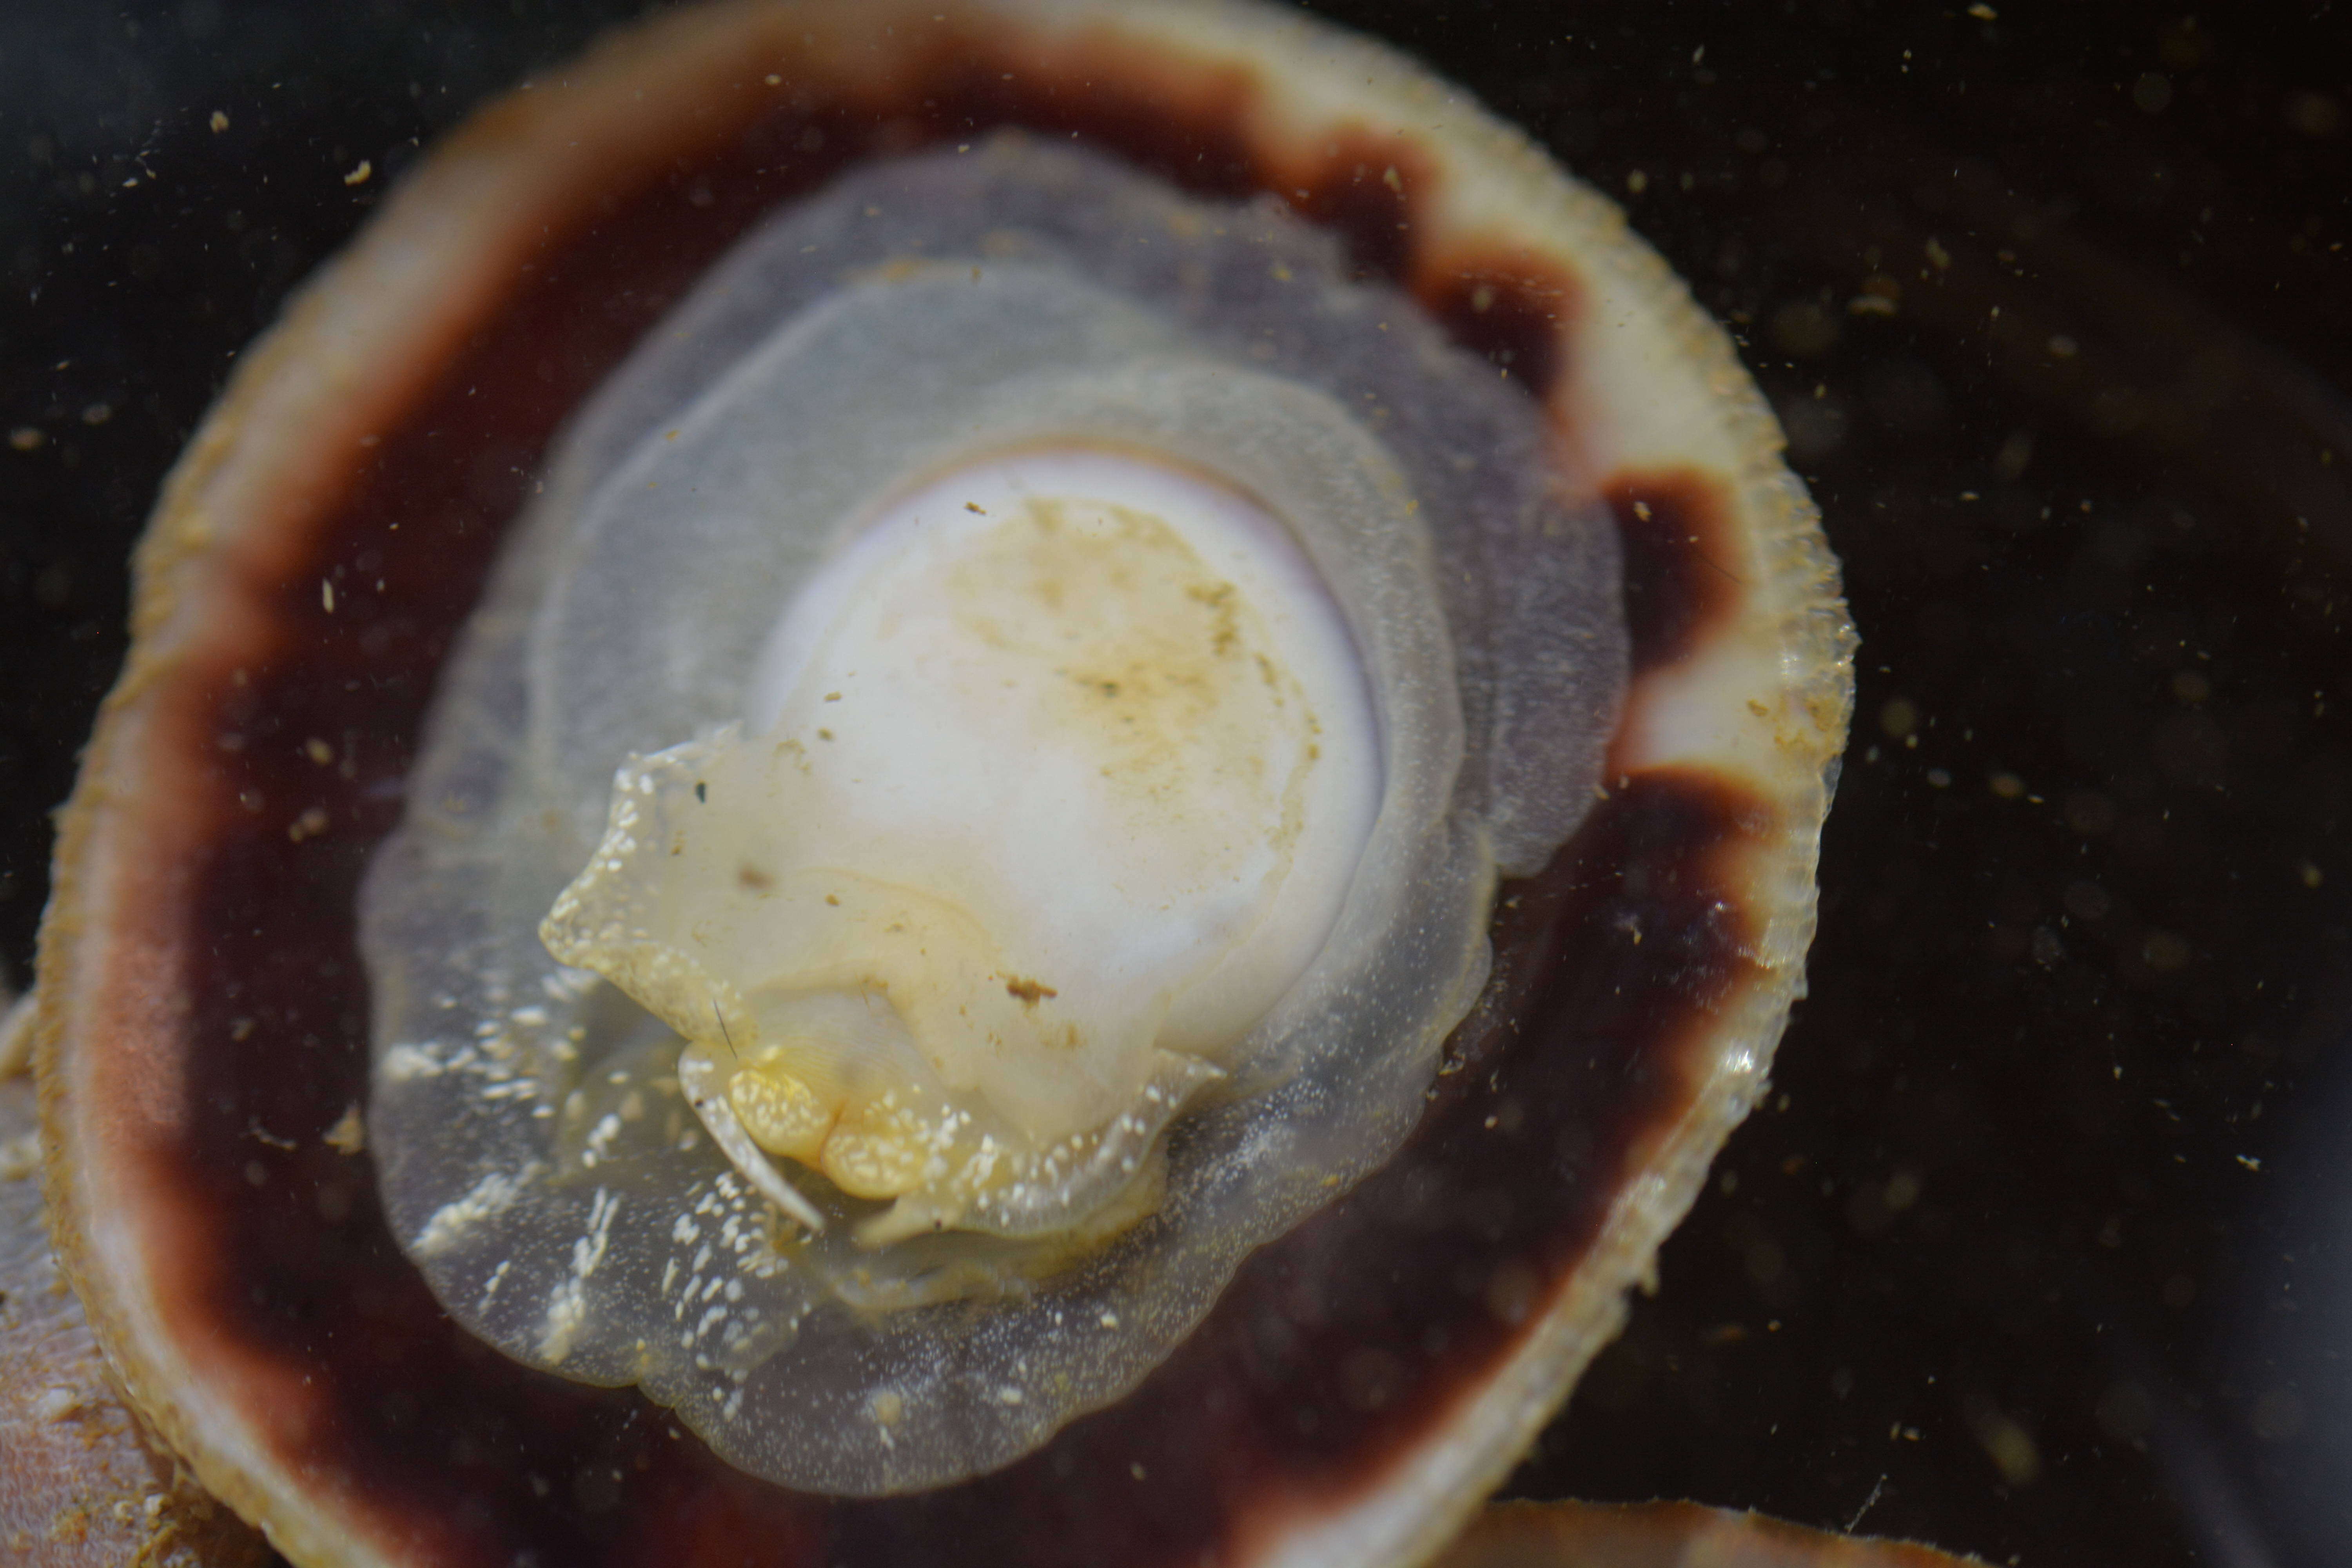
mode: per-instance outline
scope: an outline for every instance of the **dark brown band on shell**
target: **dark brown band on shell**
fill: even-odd
[[[384,394],[371,427],[232,568],[226,604],[141,688],[148,766],[171,770],[169,807],[145,805],[111,853],[143,866],[138,986],[77,1026],[134,1043],[97,1113],[126,1189],[169,1210],[170,1255],[153,1261],[196,1363],[264,1424],[278,1460],[435,1563],[1117,1562],[1137,1568],[1243,1557],[1253,1539],[1370,1490],[1514,1348],[1600,1239],[1623,1187],[1689,1119],[1705,1079],[1704,1024],[1759,979],[1743,861],[1774,809],[1706,773],[1656,769],[1619,783],[1544,875],[1504,889],[1495,987],[1456,1036],[1423,1123],[1397,1161],[1248,1265],[1192,1339],[1137,1392],[1003,1472],[931,1494],[850,1504],[790,1494],[730,1469],[635,1391],[587,1389],[511,1364],[449,1323],[384,1228],[367,1163],[327,1138],[365,1092],[367,1004],[352,921],[360,872],[395,817],[431,684],[560,423],[723,247],[761,216],[856,159],[1017,127],[1083,140],[1208,195],[1272,192],[1344,233],[1360,265],[1416,294],[1464,344],[1542,397],[1569,360],[1582,282],[1512,247],[1423,249],[1413,210],[1435,177],[1410,143],[1367,131],[1304,148],[1253,144],[1241,130],[1264,83],[1224,62],[1204,67],[1118,41],[1032,58],[1017,36],[948,26],[907,62],[887,99],[825,98],[784,58],[740,59],[670,142],[604,168],[446,349],[431,381]],[[1652,599],[1635,605],[1639,658],[1677,658],[1706,618],[1703,475],[1633,490],[1676,521],[1626,532]]]
[[[1725,562],[1735,557],[1725,540],[1728,508],[1719,481],[1694,469],[1664,472],[1625,472],[1612,476],[1602,487],[1622,544],[1627,622],[1634,668],[1639,672],[1670,665],[1689,653],[1717,624],[1738,610],[1741,584]]]

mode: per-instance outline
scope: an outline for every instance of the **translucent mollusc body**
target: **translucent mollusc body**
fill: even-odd
[[[926,1485],[1000,1465],[1139,1379],[1198,1318],[1240,1258],[1384,1159],[1414,1121],[1444,1038],[1478,994],[1495,877],[1540,867],[1588,807],[1624,678],[1613,538],[1597,504],[1565,494],[1541,466],[1538,410],[1391,291],[1353,282],[1334,243],[1271,207],[1198,203],[1102,159],[1017,138],[866,169],[751,236],[582,416],[443,683],[405,822],[370,879],[365,948],[377,989],[373,1137],[395,1229],[454,1313],[506,1351],[578,1378],[641,1382],[737,1463],[790,1484],[858,1493]],[[1112,452],[1204,477],[1275,518],[1358,658],[1370,717],[1333,726],[1363,738],[1318,768],[1343,786],[1310,820],[1370,816],[1318,864],[1318,912],[1279,939],[1250,901],[1214,955],[1122,987],[1106,963],[1055,984],[1056,944],[1128,919],[1107,889],[1088,901],[1059,876],[1022,877],[1005,836],[1046,837],[1054,813],[961,823],[939,802],[860,818],[818,814],[827,778],[888,772],[891,729],[918,725],[919,674],[878,699],[845,666],[798,696],[753,689],[796,598],[863,548],[878,511],[946,471],[1022,450]],[[807,1222],[710,1115],[755,1125],[772,1111],[767,1146],[824,1175]],[[1528,537],[1549,546],[1502,582],[1487,558]],[[662,1017],[650,1019],[581,965],[611,973]],[[1183,807],[1243,823],[1235,795]],[[1038,1040],[1062,1027],[1085,1039],[1058,1060]],[[1241,973],[1266,951],[1289,954],[1273,975]],[[805,752],[880,745],[863,763]],[[839,1084],[852,1054],[880,1084]],[[1160,830],[1139,807],[1127,837]]]

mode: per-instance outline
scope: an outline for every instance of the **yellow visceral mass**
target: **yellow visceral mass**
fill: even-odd
[[[548,917],[541,933],[557,958],[609,977],[686,1037],[680,1083],[725,1153],[789,1215],[821,1224],[823,1187],[781,1177],[765,1155],[815,1171],[847,1199],[891,1201],[856,1231],[870,1245],[947,1226],[1022,1236],[1068,1231],[1129,1193],[1163,1126],[1276,1004],[1328,933],[1377,797],[1371,725],[1345,629],[1280,527],[1227,493],[1140,465],[1092,457],[1064,461],[1055,490],[1040,494],[1035,461],[967,471],[898,504],[809,582],[779,624],[753,681],[747,722],[622,767],[603,845]]]

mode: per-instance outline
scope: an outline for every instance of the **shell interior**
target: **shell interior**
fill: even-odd
[[[249,354],[169,484],[142,550],[136,637],[63,823],[39,973],[44,1157],[59,1254],[129,1396],[202,1480],[300,1563],[1016,1561],[1046,1551],[1133,1564],[1424,1562],[1559,1406],[1762,1086],[1813,931],[1818,836],[1851,704],[1853,633],[1814,513],[1728,341],[1612,207],[1452,89],[1378,47],[1265,5],[1064,0],[740,0],[668,13],[490,108],[404,178],[381,216]],[[615,769],[753,719],[747,663],[854,529],[929,480],[1007,457],[1003,444],[1147,459],[1279,517],[1343,615],[1379,726],[1382,832],[1433,775],[1394,727],[1450,688],[1462,731],[1427,853],[1454,874],[1410,892],[1460,900],[1482,856],[1505,882],[1485,930],[1493,972],[1415,1100],[1376,1091],[1427,1072],[1442,1004],[1369,1037],[1297,1027],[1238,1042],[1161,1139],[1165,1181],[1042,1242],[971,1229],[860,1248],[866,1212],[804,1180],[827,1225],[793,1268],[805,1293],[761,1297],[776,1352],[754,1368],[694,1365],[660,1282],[681,1183],[729,1173],[709,1147],[655,1150],[649,1122],[698,1131],[665,1084],[679,1035],[585,972],[553,972],[530,932],[596,847]],[[838,493],[788,530],[752,530],[731,572],[694,545],[692,508],[612,556],[580,526],[622,467],[696,412],[792,318],[945,264],[1011,275],[1032,260],[1140,321],[1138,354],[1227,367],[1345,410],[1356,440],[1407,486],[1430,565],[1397,616],[1357,602],[1262,426],[1198,437],[1150,384],[1125,387],[1115,430],[974,402],[849,479],[835,470],[961,348],[930,331],[801,472]],[[853,207],[838,194],[914,180],[1000,127],[1117,155],[1202,199],[1076,174],[986,215],[947,187]],[[724,1427],[797,1358],[833,1426],[784,1401],[793,1463],[841,1447],[846,1472],[806,1483],[884,1490],[1035,1450],[920,1496],[827,1498],[757,1479],[758,1439]],[[871,1402],[876,1369],[928,1378],[930,1447],[894,1478]],[[1438,926],[1400,932],[1402,994],[1472,988],[1481,941]],[[1580,687],[1583,634],[1623,612],[1631,686]],[[781,213],[818,249],[744,248],[685,314],[661,319],[751,226]],[[536,1373],[553,1352],[698,1410],[717,1453],[635,1393]],[[1362,956],[1353,883],[1333,933],[1276,1012]],[[404,1081],[368,1080],[369,1009],[413,1017]],[[411,828],[375,888],[365,973],[354,924],[361,876],[404,802]],[[1430,621],[1454,665],[1444,683],[1368,628]],[[1328,1200],[1254,1153],[1261,1138],[1333,1159]],[[1248,1223],[1276,1227],[1283,1203],[1317,1208],[1223,1274]],[[883,381],[856,340],[819,374],[845,387]],[[759,1281],[719,1279],[708,1352]],[[1606,773],[1588,797],[1549,787],[1605,743]],[[517,1357],[478,1339],[486,1297]],[[1166,1321],[1078,1321],[1096,1301]]]

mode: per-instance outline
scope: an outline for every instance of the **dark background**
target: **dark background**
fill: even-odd
[[[1959,5],[1360,4],[1313,8],[1393,40],[1461,82],[1616,198],[1739,338],[1824,511],[1864,639],[1855,735],[1824,849],[1822,932],[1769,1103],[1737,1137],[1632,1321],[1511,1485],[1528,1496],[1689,1497],[2039,1564],[2322,1564],[2352,1552],[2352,17],[2335,5]],[[602,0],[460,4],[208,0],[85,7],[0,1],[0,975],[22,984],[45,892],[50,816],[123,648],[127,552],[165,469],[247,343],[429,142],[482,98],[640,7]]]

